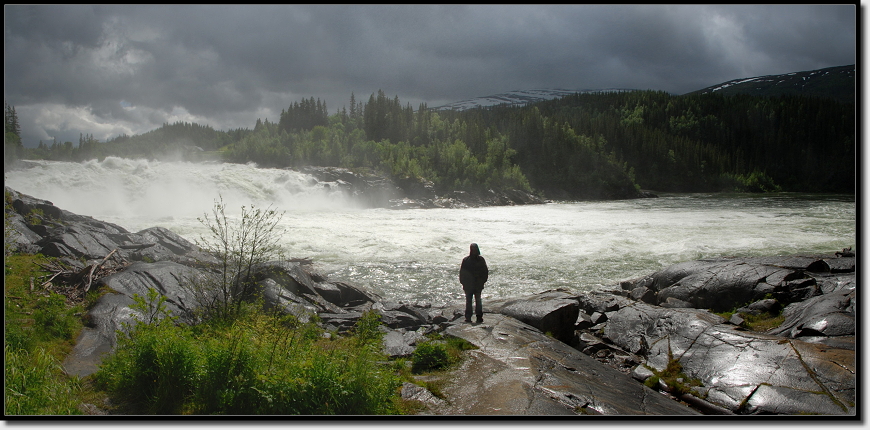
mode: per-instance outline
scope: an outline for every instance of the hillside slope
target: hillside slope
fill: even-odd
[[[698,94],[717,93],[726,95],[743,94],[762,96],[797,95],[831,98],[841,102],[854,102],[856,96],[855,75],[856,65],[846,65],[815,70],[737,79],[688,93],[687,95]]]

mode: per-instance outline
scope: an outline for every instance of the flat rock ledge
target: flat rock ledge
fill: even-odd
[[[272,262],[259,266],[252,276],[266,305],[305,319],[318,315],[324,331],[348,332],[365,311],[379,312],[384,327],[384,352],[391,357],[408,357],[430,332],[463,338],[476,346],[459,368],[430,377],[443,380],[439,398],[418,384],[405,383],[401,391],[405,399],[420,402],[423,415],[515,415],[696,416],[700,414],[735,415],[821,415],[857,417],[855,324],[857,309],[854,252],[846,250],[830,255],[701,260],[673,265],[653,274],[598,291],[581,293],[560,289],[518,298],[486,302],[484,323],[464,323],[462,303],[437,306],[423,302],[386,300],[350,282],[330,281],[304,260]],[[166,297],[170,311],[182,318],[190,316],[198,301],[185,290],[184,284],[208,272],[207,259],[193,244],[165,229],[154,228],[132,233],[122,227],[61,210],[51,203],[6,189],[13,232],[7,239],[17,251],[57,256],[78,269],[105,263],[113,268],[92,283],[105,292],[86,316],[89,322],[62,366],[67,373],[84,377],[96,372],[104,356],[114,351],[117,331],[136,318],[132,297],[154,288]],[[744,329],[743,318],[758,312],[779,312],[785,317],[783,323],[763,334]],[[679,363],[689,393],[677,394],[661,379],[650,388],[641,383],[659,375],[673,363]],[[728,322],[709,310],[738,309]]]
[[[445,330],[445,334],[465,339],[479,348],[469,352],[469,358],[457,369],[448,373],[446,387],[441,390],[444,396],[440,402],[431,404],[429,413],[441,415],[543,415],[551,416],[568,415],[698,415],[696,411],[638,383],[630,377],[599,362],[562,342],[547,336],[539,330],[514,318],[499,314],[485,314],[485,322],[478,324],[456,323]]]

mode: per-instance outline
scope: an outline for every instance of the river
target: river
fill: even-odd
[[[288,170],[258,168],[254,165],[146,161],[110,158],[79,163],[44,161],[29,162],[30,168],[5,172],[6,185],[35,197],[49,200],[61,208],[119,225],[131,231],[162,225],[192,241],[208,230],[196,219],[212,209],[215,199],[222,196],[232,217],[238,215],[240,206],[253,204],[283,211],[281,244],[288,257],[310,257],[330,279],[352,281],[393,300],[423,300],[441,304],[463,298],[457,280],[459,263],[472,242],[477,242],[492,271],[483,298],[511,297],[561,287],[579,291],[597,288],[651,273],[676,262],[719,256],[754,256],[803,253],[830,253],[856,244],[856,203],[853,195],[767,194],[663,194],[660,198],[595,202],[561,202],[541,205],[460,209],[370,209],[308,175]]]

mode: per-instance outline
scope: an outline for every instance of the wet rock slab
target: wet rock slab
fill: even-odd
[[[663,308],[640,302],[633,302],[610,314],[603,332],[604,337],[625,350],[646,356],[646,365],[661,372],[667,367],[670,360],[678,360],[688,378],[698,378],[703,385],[696,388],[701,396],[710,402],[740,414],[802,414],[847,415],[855,413],[856,393],[856,366],[854,352],[799,340],[741,330],[725,322],[723,318],[700,309]]]
[[[469,357],[460,368],[450,372],[448,385],[442,390],[447,404],[429,406],[432,412],[440,415],[568,415],[591,414],[616,415],[693,415],[697,412],[638,383],[627,376],[598,362],[563,343],[547,336],[537,329],[508,316],[487,313],[483,324],[458,323],[446,328],[445,334],[465,339],[479,348],[468,352]]]

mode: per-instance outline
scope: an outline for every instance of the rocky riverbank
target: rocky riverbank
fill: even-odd
[[[393,357],[408,356],[427,333],[437,332],[466,339],[476,346],[461,367],[441,375],[444,387],[438,398],[419,385],[405,383],[402,396],[422,402],[424,414],[449,415],[689,415],[816,414],[856,417],[856,258],[851,251],[828,255],[714,259],[681,263],[601,291],[580,293],[564,290],[546,291],[535,295],[485,303],[485,323],[464,324],[461,305],[434,306],[423,302],[389,302],[352,283],[331,281],[305,261],[275,262],[259,266],[253,275],[266,304],[305,319],[317,314],[325,331],[348,331],[365,310],[377,310],[384,324],[384,352]],[[116,331],[134,316],[132,295],[145,295],[150,287],[165,295],[171,312],[183,317],[196,306],[181,285],[204,268],[199,263],[210,258],[180,236],[159,227],[132,233],[117,225],[75,214],[6,188],[13,233],[6,238],[16,250],[58,257],[71,267],[71,282],[80,289],[101,288],[105,292],[88,314],[88,323],[63,365],[67,373],[83,376],[94,373],[103,356],[114,351]],[[745,329],[744,319],[756,312],[777,313],[781,307],[784,322],[762,334]],[[709,311],[738,311],[729,320]]]

